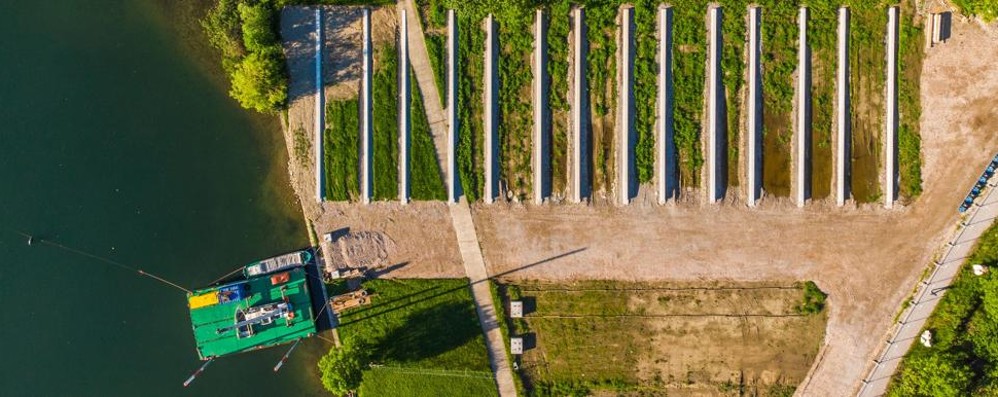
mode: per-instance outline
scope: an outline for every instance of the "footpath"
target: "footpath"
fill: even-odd
[[[898,368],[902,359],[920,335],[928,319],[944,294],[959,272],[963,263],[971,254],[979,238],[987,230],[998,215],[998,195],[994,195],[995,187],[988,187],[984,199],[970,209],[971,213],[962,223],[955,235],[945,246],[945,253],[937,263],[929,278],[921,282],[909,308],[899,318],[896,327],[881,347],[875,360],[858,393],[858,397],[871,397],[884,395],[890,382]]]
[[[500,397],[513,397],[517,395],[512,373],[506,353],[505,346],[490,289],[489,278],[482,254],[470,207],[463,196],[458,202],[449,206],[451,218],[473,297],[489,354],[490,363],[498,389]],[[429,121],[442,173],[447,169],[444,163],[447,154],[446,139],[446,120],[427,51],[421,22],[412,0],[399,1],[399,8],[407,10],[409,21],[408,39],[410,50],[410,61],[415,73],[417,82],[424,100],[426,114]]]

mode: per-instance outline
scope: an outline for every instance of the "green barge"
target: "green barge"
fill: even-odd
[[[323,328],[316,324],[327,299],[324,286],[317,276],[318,268],[316,249],[309,248],[302,250],[255,262],[246,266],[236,280],[230,280],[217,285],[193,291],[186,296],[188,304],[197,353],[205,363],[185,384],[186,387],[215,358],[291,343],[313,336]],[[274,371],[284,363],[283,358]]]

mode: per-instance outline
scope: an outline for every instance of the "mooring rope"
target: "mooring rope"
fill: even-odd
[[[19,230],[10,229],[15,233],[19,234],[28,239],[30,245],[35,241],[49,246],[83,256],[115,266],[124,270],[134,271],[140,275],[148,277],[188,293],[193,294],[191,290],[180,286],[163,278],[138,268],[127,265],[109,258],[94,254],[47,239],[37,238],[32,235]]]

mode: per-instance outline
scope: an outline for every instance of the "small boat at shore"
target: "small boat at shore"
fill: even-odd
[[[311,260],[313,253],[309,250],[302,250],[257,261],[247,265],[244,269],[244,275],[248,278],[284,271],[303,266]]]

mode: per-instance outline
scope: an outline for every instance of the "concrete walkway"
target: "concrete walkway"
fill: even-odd
[[[900,317],[890,337],[882,346],[858,394],[859,397],[883,396],[904,355],[919,338],[927,320],[958,273],[963,263],[971,254],[979,238],[991,225],[998,214],[998,195],[994,194],[995,187],[988,187],[983,199],[979,200],[980,206],[976,205],[969,210],[970,214],[953,237],[944,248],[946,253],[941,259],[928,279],[920,283],[912,305]]]
[[[487,273],[473,221],[470,207],[463,196],[458,203],[449,206],[454,229],[456,233],[460,251],[470,283],[480,322],[486,337],[486,345],[489,352],[490,362],[501,397],[516,397],[516,389],[509,363],[506,356],[505,343],[499,325],[493,302]]]
[[[463,196],[458,203],[449,206],[453,225],[478,315],[484,333],[491,366],[501,397],[515,397],[517,394],[512,372],[506,355],[505,344],[500,328],[493,302],[487,272],[473,221],[470,207]],[[447,142],[447,128],[446,117],[440,102],[440,97],[426,47],[420,19],[412,0],[406,0],[398,2],[399,8],[409,10],[408,39],[410,50],[410,61],[423,97],[425,110],[434,139],[440,170],[446,170]]]
[[[398,3],[398,8],[407,10],[408,20],[408,42],[411,68],[413,69],[422,98],[436,149],[438,162],[443,178],[447,168],[446,164],[447,146],[447,124],[440,98],[439,91],[441,87],[437,87],[434,73],[429,58],[424,36],[422,24],[419,14],[412,0],[405,0]]]

